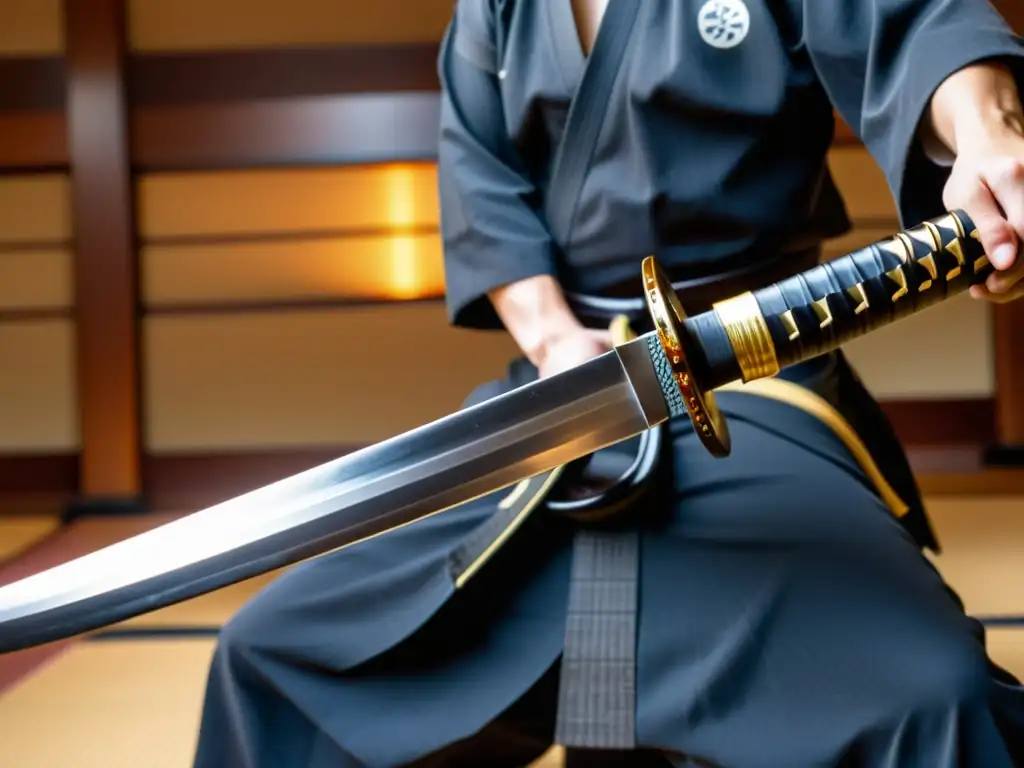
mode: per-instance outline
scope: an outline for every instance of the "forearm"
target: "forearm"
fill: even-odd
[[[581,325],[570,308],[561,287],[552,276],[543,275],[514,282],[491,291],[488,295],[499,317],[525,356],[535,365],[540,366],[543,362],[547,349],[557,340],[580,329]]]
[[[1024,112],[1019,91],[1012,75],[1006,67],[993,61],[965,68],[953,74],[940,85],[933,96],[928,114],[922,129],[924,142],[931,145],[940,144],[954,157],[973,146],[1009,133],[1024,134]]]

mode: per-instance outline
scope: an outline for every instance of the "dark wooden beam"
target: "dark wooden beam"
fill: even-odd
[[[1018,34],[1024,34],[1024,4],[1020,3],[1020,0],[993,0],[993,5],[1014,30]]]
[[[1013,302],[993,307],[994,362],[996,383],[995,402],[996,431],[994,444],[987,453],[987,459],[990,464],[1024,467],[1024,351],[1024,298]]]
[[[881,401],[881,407],[901,441],[908,446],[928,447],[943,446],[985,446],[995,438],[994,398],[962,398],[957,399],[937,399]]]
[[[427,161],[436,159],[439,101],[436,93],[400,93],[323,96],[234,103],[138,107],[131,117],[134,166],[141,171],[172,170]]]
[[[362,45],[321,48],[133,55],[128,61],[134,168],[141,171],[336,164],[429,160],[436,156],[438,112],[437,44]]]
[[[128,100],[133,107],[245,102],[257,100],[368,93],[438,92],[439,88],[437,69],[438,45],[433,43],[350,45],[316,48],[299,48],[132,54],[128,60]]]
[[[66,81],[66,65],[63,57],[17,57],[15,58],[0,58],[0,113],[39,110],[60,110],[64,108]]]
[[[67,0],[64,11],[68,82],[67,104],[72,184],[78,387],[81,433],[80,510],[110,511],[137,507],[141,496],[141,459],[136,254],[124,78],[125,33],[123,0]]]
[[[286,49],[132,55],[127,62],[134,167],[140,171],[179,170],[431,160],[436,157],[438,114],[437,44],[409,44]],[[851,130],[839,119],[835,142],[841,146],[860,143]]]
[[[69,163],[66,123],[63,111],[50,110],[12,113],[0,113],[0,173],[20,173],[65,171]]]
[[[79,464],[77,455],[70,454],[0,454],[0,516],[12,515],[39,514],[58,516],[76,496],[79,483]]]
[[[15,58],[0,58],[0,172],[60,171],[66,169],[68,161],[64,105],[66,83],[65,62],[61,57],[21,57]]]

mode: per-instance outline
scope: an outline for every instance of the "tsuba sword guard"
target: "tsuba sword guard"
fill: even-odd
[[[653,325],[688,414],[698,436],[708,451],[716,457],[727,457],[731,450],[731,441],[727,423],[717,406],[713,392],[704,389],[694,375],[690,361],[696,351],[692,349],[690,337],[682,329],[686,314],[671,283],[653,256],[647,256],[642,263],[642,276],[647,304]]]

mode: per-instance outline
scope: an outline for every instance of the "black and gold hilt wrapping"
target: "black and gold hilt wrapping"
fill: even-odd
[[[713,311],[725,331],[736,358],[739,376],[746,381],[773,375],[781,369],[835,349],[864,334],[918,312],[967,290],[971,285],[982,281],[993,271],[973,223],[965,213],[956,210],[773,285],[717,304]],[[713,388],[735,378],[735,369],[711,375],[707,385]]]
[[[716,408],[712,391],[729,383],[772,377],[782,369],[834,350],[860,336],[921,311],[983,282],[993,272],[974,223],[963,211],[954,211],[767,287],[717,303],[712,310],[688,319],[653,257],[644,261],[644,275],[648,304],[666,364],[676,384],[668,393],[683,404],[706,447],[717,456],[730,453],[727,425]]]

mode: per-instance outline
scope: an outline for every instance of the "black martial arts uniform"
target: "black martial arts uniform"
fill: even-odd
[[[640,258],[654,252],[676,281],[705,286],[726,275],[733,286],[760,280],[766,266],[795,272],[820,240],[845,232],[850,224],[826,166],[836,107],[883,169],[907,225],[940,213],[944,169],[922,149],[916,131],[932,92],[951,72],[980,59],[1001,58],[1024,76],[1024,46],[984,0],[650,0],[642,3],[611,92],[594,114],[600,128],[567,232],[550,226],[552,172],[579,84],[599,53],[604,26],[589,62],[578,42],[569,0],[460,0],[440,54],[442,113],[439,174],[448,304],[455,325],[498,328],[486,291],[533,275],[554,274],[570,294],[597,296],[638,276]],[[668,425],[664,459],[647,495],[605,525],[639,532],[634,723],[636,743],[657,764],[687,765],[690,758],[726,768],[1007,768],[1024,765],[1024,688],[989,662],[980,632],[921,551],[933,543],[905,459],[882,414],[839,353],[812,360],[779,375],[853,429],[853,443],[816,410],[743,391],[722,391],[718,403],[730,421],[734,453],[724,460],[710,457],[684,418]],[[456,555],[498,515],[507,490],[296,567],[269,586],[224,627],[212,665],[195,764],[198,768],[341,768],[401,766],[525,766],[552,743],[577,531],[601,526],[548,515],[543,504],[466,580]],[[492,396],[536,375],[518,360],[505,381],[484,385],[470,400]],[[623,764],[640,765],[640,750]]]

